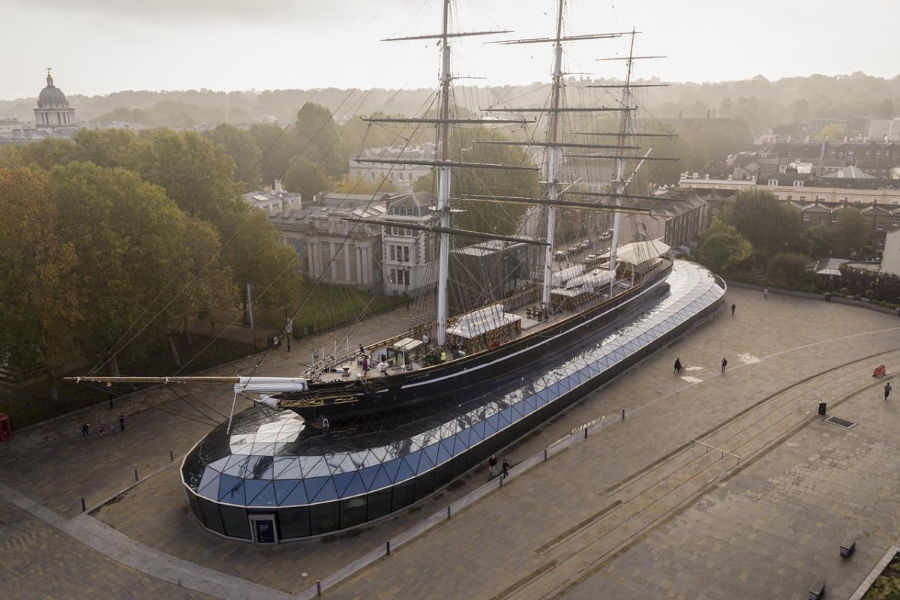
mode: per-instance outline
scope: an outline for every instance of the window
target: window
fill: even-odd
[[[900,217],[895,216],[895,217],[892,218],[892,226],[896,227],[899,226],[900,226]]]
[[[403,262],[407,263],[410,262],[409,247],[404,247],[403,250]]]
[[[390,245],[390,257],[391,261],[395,261],[397,260],[396,255],[396,246],[392,245]]]
[[[793,186],[796,187],[803,187],[804,185],[804,181],[800,180],[796,180],[793,182]]]
[[[788,194],[790,195],[787,195],[787,201],[791,201],[792,199],[792,195]]]
[[[801,201],[805,201],[806,200],[806,196],[800,196],[799,200]]]
[[[836,213],[832,213],[831,216],[831,221],[832,223],[836,223],[838,220],[838,214]]]
[[[880,231],[884,229],[884,224],[882,220],[881,219],[877,219],[876,222],[876,229]]]
[[[810,216],[808,213],[804,213],[803,216],[803,221],[808,221],[810,220]]]
[[[396,272],[395,268],[390,270],[390,275],[389,279],[390,283],[395,283],[397,282],[396,277]]]
[[[771,186],[777,186],[778,184],[778,180],[776,179],[769,179],[768,181],[768,185]]]

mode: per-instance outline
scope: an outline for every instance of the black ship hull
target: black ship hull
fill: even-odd
[[[439,409],[443,401],[458,402],[460,391],[489,382],[496,384],[519,377],[522,370],[532,367],[542,359],[583,343],[626,315],[636,311],[668,290],[666,279],[672,267],[661,271],[653,277],[603,303],[562,320],[552,326],[489,350],[430,367],[374,380],[311,384],[309,391],[300,393],[285,393],[274,396],[284,408],[294,411],[310,422],[326,417],[332,424],[338,421],[369,416],[374,414],[408,410],[427,405],[429,409]]]

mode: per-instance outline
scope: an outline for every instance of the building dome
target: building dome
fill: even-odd
[[[48,71],[47,80],[47,85],[40,93],[38,100],[38,107],[43,108],[68,108],[69,104],[64,93],[58,88],[54,86],[52,77]]]

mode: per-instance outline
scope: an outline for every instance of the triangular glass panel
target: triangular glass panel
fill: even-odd
[[[448,460],[452,457],[452,452],[448,451],[448,448],[443,441],[439,446],[438,456],[435,462],[436,465],[439,465]]]
[[[239,461],[234,462],[229,464],[223,472],[223,474],[233,476],[237,476],[242,475],[245,471],[245,467],[249,458],[248,456],[241,456]]]
[[[470,435],[468,430],[457,434],[454,449],[454,454],[458,454],[462,452],[468,448],[469,443]]]
[[[344,496],[344,492],[346,488],[350,483],[354,476],[357,476],[355,471],[351,473],[343,473],[332,476],[336,490],[337,496],[342,497]]]
[[[415,474],[418,470],[418,465],[422,454],[422,450],[411,453],[404,457],[407,462]]]
[[[484,438],[485,426],[485,422],[481,421],[476,423],[471,427],[472,435],[478,439],[479,441]]]
[[[455,436],[441,441],[441,448],[452,456],[455,454],[455,449],[454,451],[455,443]],[[439,460],[444,453],[439,448],[439,455],[438,453]]]
[[[427,451],[422,453],[421,459],[418,468],[418,472],[420,473],[432,468],[435,466],[434,460],[430,456]],[[435,447],[435,457],[437,452],[436,444],[428,447],[430,448]]]
[[[246,504],[244,492],[244,480],[239,478],[227,475],[220,476],[219,497],[219,501],[242,506]]]
[[[306,489],[307,498],[313,499],[319,493],[326,482],[330,481],[330,476],[326,477],[308,478],[303,481]]]
[[[250,484],[265,484],[252,499],[248,500],[248,505],[259,506],[275,506],[276,504],[274,485],[273,481],[259,480],[253,480],[245,482],[246,497],[250,498],[252,495],[250,488]]]
[[[457,435],[457,439],[462,442],[465,447],[467,447],[470,445],[471,431],[468,427],[460,431]]]
[[[406,461],[405,459],[401,459],[399,468],[395,482],[396,483],[409,479],[415,476],[415,472],[411,467]]]
[[[337,499],[338,495],[332,478],[327,478],[327,479],[318,494],[313,498],[313,502],[318,503]]]
[[[283,505],[299,485],[303,497],[297,502],[293,502],[290,504],[306,504],[306,498],[305,489],[299,480],[277,480],[274,482],[276,501],[278,505]]]
[[[402,459],[399,458],[389,461],[383,465],[384,469],[391,481],[393,483],[397,481],[397,476],[401,463]]]
[[[380,468],[380,465],[363,469],[359,472],[361,479],[362,483],[366,490],[370,489]]]
[[[350,483],[341,495],[342,498],[345,498],[366,493],[366,488],[361,478],[359,473],[355,473]]]
[[[217,473],[210,471],[206,471],[213,473],[214,477],[209,480],[198,489],[198,494],[211,499],[216,500],[218,499],[219,487],[219,476]],[[206,474],[204,474],[204,479],[206,478]]]
[[[389,477],[384,468],[385,467],[379,467],[372,483],[368,488],[369,491],[372,491],[393,485],[393,479]]]

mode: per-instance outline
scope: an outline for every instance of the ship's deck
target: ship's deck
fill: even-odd
[[[427,344],[423,343],[416,348],[416,358],[405,362],[398,356],[381,362],[380,357],[392,355],[388,349],[399,340],[406,339],[416,342],[424,342],[425,338],[410,331],[403,335],[364,348],[365,352],[357,352],[343,359],[324,361],[310,379],[321,382],[330,382],[360,379],[375,380],[391,375],[417,370],[427,366],[424,355],[431,355],[434,360],[438,360],[440,349],[429,336]],[[536,316],[540,309],[540,302],[531,302],[504,312],[519,318],[520,327],[501,336],[488,334],[489,339],[496,339],[496,343],[508,343],[549,328],[574,314],[607,301],[611,296],[607,293],[584,293],[581,289],[569,290],[554,290],[554,312],[546,318]],[[631,279],[617,281],[613,289],[613,298],[631,288]],[[484,352],[490,345],[476,342],[477,352]],[[446,353],[447,362],[455,361],[452,351]],[[571,308],[564,307],[566,297],[570,298]],[[575,308],[574,303],[580,299],[581,304]],[[364,370],[364,355],[368,369]],[[458,358],[466,355],[463,349]]]

